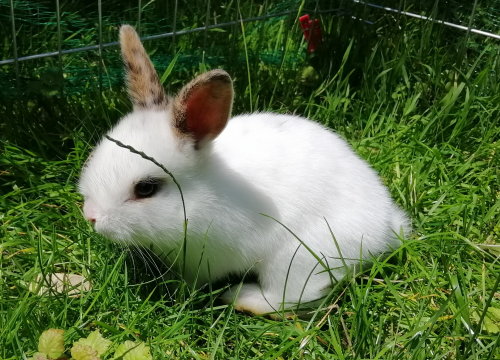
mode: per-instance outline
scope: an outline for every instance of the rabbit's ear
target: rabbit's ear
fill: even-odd
[[[166,108],[168,103],[168,99],[166,95],[151,61],[146,53],[138,35],[132,26],[128,25],[123,25],[120,29],[120,42],[122,55],[126,71],[126,79],[128,92],[135,109],[157,109],[161,110]]]
[[[202,74],[194,79],[183,88],[175,99],[173,104],[174,126],[180,136],[188,136],[194,139],[196,148],[201,146],[206,142],[215,139],[222,131],[226,125],[231,113],[233,98],[233,90],[232,81],[229,75],[223,70],[217,69]]]

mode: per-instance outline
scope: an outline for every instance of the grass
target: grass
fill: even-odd
[[[215,300],[223,289],[189,289],[171,296],[167,287],[183,282],[166,276],[160,264],[143,261],[150,255],[120,248],[97,235],[81,215],[82,200],[75,186],[82,165],[101,133],[131,108],[119,83],[105,86],[100,97],[97,76],[92,77],[84,88],[66,96],[27,90],[20,99],[1,98],[0,210],[0,359],[22,359],[35,353],[40,333],[50,328],[66,328],[66,346],[97,328],[116,345],[126,340],[145,340],[155,359],[293,359],[495,359],[500,357],[500,288],[499,240],[500,230],[500,96],[498,76],[498,43],[432,24],[360,9],[362,15],[376,24],[370,25],[346,17],[322,16],[325,44],[314,56],[306,55],[293,19],[282,18],[272,22],[248,24],[222,32],[188,35],[177,39],[178,56],[174,68],[160,63],[159,75],[168,69],[166,85],[172,92],[199,71],[223,64],[235,79],[236,95],[235,113],[257,109],[302,114],[327,125],[343,136],[379,173],[400,206],[412,217],[415,234],[387,259],[375,261],[372,267],[338,282],[323,305],[308,319],[278,321],[241,314]],[[92,290],[77,298],[64,294],[37,295],[29,290],[38,275],[61,272],[80,274],[92,281]],[[43,83],[36,71],[47,68],[36,62],[22,65],[21,75]],[[160,41],[145,44],[154,57],[172,56],[172,49],[162,49]],[[286,45],[287,57],[275,62],[265,61],[266,52]],[[82,66],[93,56],[80,54],[64,58],[68,66]],[[236,3],[221,3],[220,8],[212,4],[215,14],[235,15]],[[239,3],[242,17],[264,11],[251,2]],[[188,8],[179,29],[203,22],[202,16],[192,20]],[[109,49],[106,55],[106,68],[113,68],[117,50]],[[221,40],[235,43],[224,50],[217,46]],[[191,67],[181,61],[183,57],[197,63]],[[84,9],[72,11],[72,16],[83,16]],[[141,27],[148,29],[148,17],[142,18]],[[457,45],[466,44],[462,58]],[[268,1],[269,11],[280,6]],[[195,51],[207,40],[207,49]]]

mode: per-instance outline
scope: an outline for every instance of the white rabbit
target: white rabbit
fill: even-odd
[[[185,261],[185,280],[198,286],[224,278],[230,274],[243,274],[250,269],[257,275],[258,283],[244,284],[237,295],[234,287],[221,297],[227,302],[234,300],[235,308],[255,314],[269,313],[319,299],[328,293],[333,281],[340,279],[345,273],[342,256],[348,265],[395,248],[401,243],[398,235],[409,232],[409,223],[405,214],[396,206],[374,170],[352,150],[346,141],[319,124],[297,116],[260,113],[238,116],[229,120],[233,98],[232,80],[224,70],[213,70],[199,76],[186,85],[175,98],[167,97],[137,34],[131,26],[125,25],[120,28],[120,42],[127,73],[127,87],[135,109],[109,132],[109,136],[154,158],[174,175],[184,194],[188,222]],[[84,197],[84,216],[93,222],[97,232],[118,243],[150,247],[172,260],[183,247],[183,209],[179,191],[169,176],[153,163],[104,138],[92,154],[82,172],[79,188]]]

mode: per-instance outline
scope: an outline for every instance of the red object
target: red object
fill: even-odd
[[[303,33],[305,38],[309,43],[309,52],[312,53],[322,42],[322,36],[320,23],[319,19],[314,19],[314,23],[307,14],[300,17],[299,19]]]

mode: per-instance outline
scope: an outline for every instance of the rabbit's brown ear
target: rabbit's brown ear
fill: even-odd
[[[120,29],[120,42],[122,55],[126,71],[126,79],[128,92],[135,109],[165,109],[168,103],[168,99],[161,84],[158,76],[142,44],[138,35],[132,26],[128,25],[123,25]]]
[[[222,131],[226,125],[231,113],[233,98],[233,90],[232,81],[229,75],[223,70],[217,69],[205,73],[198,76],[183,88],[175,99],[173,104],[174,126],[180,136],[188,136],[193,138],[197,147],[201,146],[205,142],[215,139]]]

